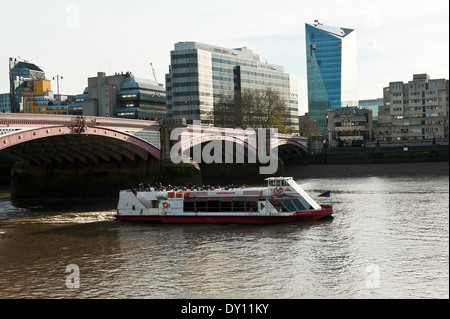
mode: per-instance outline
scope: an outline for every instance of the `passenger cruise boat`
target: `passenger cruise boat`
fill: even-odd
[[[332,205],[320,205],[309,196],[291,177],[272,177],[266,179],[268,187],[243,187],[228,189],[223,188],[210,190],[165,191],[157,190],[146,190],[142,191],[130,190],[121,190],[118,205],[116,219],[121,221],[167,223],[210,223],[263,224],[291,222],[304,220],[315,221],[333,214]]]

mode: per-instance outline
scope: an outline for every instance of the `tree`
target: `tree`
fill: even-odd
[[[307,137],[317,136],[321,136],[322,134],[320,129],[315,119],[311,119],[306,115],[299,117],[299,130],[301,135]]]
[[[285,101],[281,98],[279,92],[269,87],[264,90],[245,90],[232,96],[221,95],[214,109],[214,121],[216,126],[229,127],[235,128],[239,127],[243,129],[252,128],[277,128],[280,133],[290,133],[288,126],[288,119]]]

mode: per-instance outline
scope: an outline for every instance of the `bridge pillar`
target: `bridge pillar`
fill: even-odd
[[[177,141],[172,141],[170,138],[172,131],[178,128],[184,129],[188,126],[186,119],[163,119],[161,122],[161,151],[160,174],[160,180],[164,183],[179,184],[184,182],[182,181],[200,185],[202,184],[202,178],[199,165],[195,162],[174,164],[170,157],[170,152],[172,147]]]
[[[162,123],[161,128],[161,159],[162,161],[166,160],[170,160],[170,152],[171,148],[177,141],[170,141],[170,136],[173,130],[179,128],[186,128],[188,125],[186,119],[164,119],[160,122]]]

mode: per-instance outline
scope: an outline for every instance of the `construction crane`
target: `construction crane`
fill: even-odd
[[[18,56],[19,59],[26,63],[28,63],[28,60],[23,59],[22,57]]]
[[[155,82],[157,82],[158,83],[155,72],[154,68],[152,63],[150,61],[150,66],[151,66]]]

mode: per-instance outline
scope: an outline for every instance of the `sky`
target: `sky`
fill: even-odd
[[[152,64],[158,81],[164,83],[170,62],[170,52],[177,42],[192,41],[230,48],[246,47],[260,55],[261,61],[284,66],[286,72],[297,76],[299,84],[299,115],[307,112],[307,90],[305,24],[318,20],[325,25],[356,29],[358,56],[358,99],[382,98],[383,88],[393,81],[412,81],[413,74],[426,73],[433,78],[449,78],[449,3],[445,0],[280,0],[276,1],[260,0],[229,0],[225,1],[207,0],[146,0],[122,1],[112,0],[7,1],[1,0],[0,8],[0,93],[9,93],[8,57],[20,57],[41,67],[49,80],[61,74],[60,89],[61,94],[80,94],[87,85],[87,78],[95,76],[100,71],[110,74],[129,71],[139,78],[153,79]],[[56,93],[56,81],[52,81],[52,88]]]

